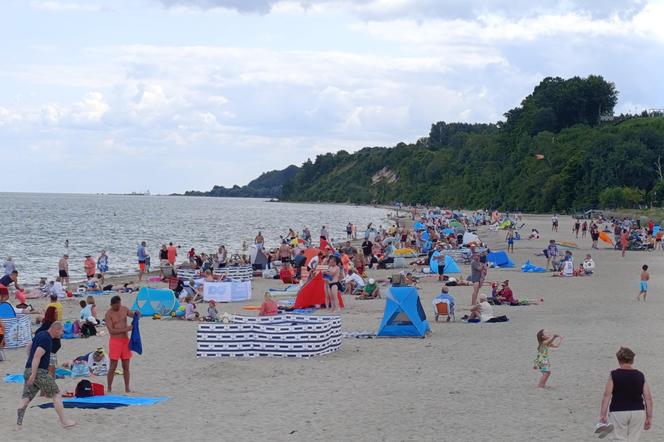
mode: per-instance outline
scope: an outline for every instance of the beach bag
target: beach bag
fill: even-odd
[[[72,331],[75,336],[80,336],[81,332],[81,328],[80,323],[77,319],[75,322],[74,320],[72,327]]]
[[[79,398],[92,397],[93,395],[92,383],[89,380],[85,379],[78,382],[75,391],[75,397]]]
[[[82,361],[78,361],[73,364],[72,369],[72,377],[76,378],[77,377],[85,377],[89,375],[89,368],[87,362]]]
[[[91,383],[93,396],[104,396],[105,394],[105,390],[103,385],[98,383]]]

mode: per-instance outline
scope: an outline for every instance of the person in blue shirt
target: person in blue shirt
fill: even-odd
[[[17,413],[17,430],[22,429],[24,416],[28,406],[32,399],[34,399],[40,391],[45,396],[53,400],[54,407],[63,428],[71,428],[78,424],[74,421],[65,418],[62,398],[58,387],[53,378],[49,376],[48,369],[51,357],[51,349],[53,344],[53,340],[61,338],[64,333],[63,323],[56,321],[50,326],[48,330],[38,332],[33,339],[27,361],[25,365],[24,378],[25,382],[23,387],[22,398],[18,406]]]
[[[147,259],[146,244],[143,240],[137,248],[137,255],[139,267],[139,276],[138,280],[141,281],[142,277],[146,270],[146,263]]]

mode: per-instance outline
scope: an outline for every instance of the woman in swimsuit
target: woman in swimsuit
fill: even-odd
[[[338,265],[338,259],[334,256],[330,256],[328,260],[328,269],[324,272],[329,276],[328,289],[326,292],[326,307],[330,308],[330,312],[333,313],[338,309],[338,295],[341,291],[340,276],[340,269]]]

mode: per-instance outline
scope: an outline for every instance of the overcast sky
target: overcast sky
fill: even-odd
[[[617,112],[664,107],[664,0],[539,0],[305,0],[2,0],[0,7],[0,158],[3,191],[86,192],[126,192],[149,189],[155,194],[209,189],[214,185],[245,184],[264,171],[295,165],[324,152],[414,141],[425,135],[435,121],[496,122],[544,77],[598,74],[615,83],[620,93]]]

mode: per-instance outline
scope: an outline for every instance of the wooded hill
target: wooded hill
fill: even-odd
[[[661,203],[664,199],[664,183],[659,165],[664,154],[664,118],[658,113],[653,114],[612,116],[618,93],[614,85],[598,75],[585,78],[545,78],[518,107],[505,112],[505,120],[494,124],[436,123],[432,125],[429,135],[413,144],[401,143],[392,148],[365,148],[352,154],[345,151],[321,155],[304,163],[298,172],[284,184],[281,198],[287,200],[361,203],[392,202],[435,204],[449,207],[494,208],[538,212],[559,211],[592,207],[627,207],[649,202]]]

